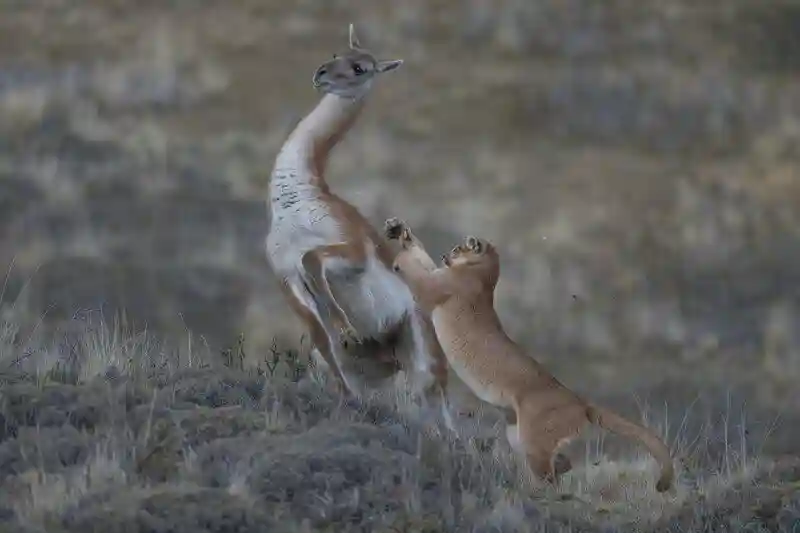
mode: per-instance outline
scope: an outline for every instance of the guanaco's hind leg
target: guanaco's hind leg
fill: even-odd
[[[449,401],[447,396],[448,370],[447,364],[445,360],[434,355],[430,370],[433,375],[433,383],[425,390],[426,398],[429,404],[438,403],[443,422],[446,428],[452,432],[456,432],[455,424],[451,414]],[[432,347],[432,351],[436,351]]]
[[[295,288],[285,281],[279,285],[292,310],[301,318],[308,330],[314,347],[333,372],[337,384],[345,395],[352,396],[355,392],[347,381],[333,352],[330,340],[320,320],[317,312],[304,303],[296,293]]]
[[[362,246],[357,244],[343,243],[319,246],[305,253],[301,259],[304,275],[316,300],[331,311],[333,320],[337,325],[340,335],[340,341],[345,347],[351,342],[357,342],[358,334],[346,314],[332,294],[326,273],[331,261],[339,260],[347,264],[351,268],[363,267],[366,257]]]

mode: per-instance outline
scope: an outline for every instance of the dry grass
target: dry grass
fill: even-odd
[[[791,530],[800,511],[793,489],[798,466],[770,454],[796,453],[800,263],[797,171],[800,158],[797,10],[794,0],[666,1],[485,0],[325,1],[134,2],[130,0],[26,1],[0,7],[0,269],[13,262],[0,301],[16,300],[0,311],[0,529],[19,531],[196,531],[331,530],[410,531]],[[464,413],[460,440],[425,431],[427,420],[401,386],[386,397],[348,405],[327,390],[326,376],[307,372],[301,334],[266,272],[264,188],[272,160],[288,129],[317,98],[307,80],[314,67],[345,42],[346,23],[353,19],[374,51],[407,59],[402,71],[380,86],[362,119],[333,156],[330,184],[377,223],[392,215],[410,220],[435,252],[469,232],[495,240],[505,259],[497,306],[510,333],[575,389],[624,412],[632,393],[649,396],[649,424],[659,427],[680,459],[681,481],[675,495],[654,494],[652,462],[637,450],[592,432],[571,451],[582,462],[557,491],[521,485],[491,408]],[[686,405],[698,390],[719,397],[730,387],[747,398],[746,418],[736,402],[718,402],[707,411]],[[129,312],[129,318],[103,326],[96,312]],[[234,338],[244,330],[246,358]]]
[[[777,462],[750,455],[746,427],[727,420],[694,433],[686,429],[692,412],[686,412],[679,427],[661,429],[678,459],[680,476],[676,491],[663,495],[654,492],[655,466],[647,456],[631,453],[607,457],[600,434],[590,432],[578,465],[555,489],[530,479],[505,442],[492,412],[458,420],[460,437],[439,433],[400,388],[393,393],[394,400],[344,401],[328,388],[327,375],[303,363],[298,352],[270,353],[259,362],[239,352],[241,345],[220,356],[195,345],[192,352],[175,353],[142,333],[127,332],[123,322],[108,324],[100,319],[83,321],[83,333],[33,351],[12,321],[3,321],[0,368],[0,495],[0,515],[20,531],[263,531],[271,527],[286,531],[491,531],[573,531],[750,530],[788,527],[800,518],[792,482],[800,467],[796,462]]]

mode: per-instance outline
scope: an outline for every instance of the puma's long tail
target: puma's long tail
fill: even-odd
[[[590,405],[587,409],[587,417],[590,422],[622,436],[629,437],[639,441],[648,449],[660,465],[661,474],[656,484],[656,491],[665,493],[672,485],[675,477],[673,461],[667,446],[654,432],[642,426],[628,420],[612,411],[595,405]]]

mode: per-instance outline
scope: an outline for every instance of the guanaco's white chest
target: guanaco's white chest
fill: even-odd
[[[340,222],[334,215],[325,201],[320,199],[317,189],[310,185],[289,184],[294,177],[291,173],[283,175],[276,172],[273,176],[272,191],[270,200],[271,226],[266,240],[267,256],[274,271],[291,285],[303,286],[302,258],[305,253],[320,246],[345,242],[347,238]],[[408,287],[376,257],[374,242],[363,242],[367,255],[365,264],[355,267],[345,261],[332,260],[327,262],[325,274],[334,295],[360,334],[366,336],[379,335],[414,309],[415,303]]]
[[[281,189],[280,182],[272,186],[277,189],[270,198],[271,224],[266,240],[267,254],[273,268],[279,275],[288,276],[301,267],[301,260],[304,253],[319,246],[342,242],[344,237],[340,224],[331,216],[331,212],[327,204],[318,198],[317,191],[311,189],[311,186],[297,186],[292,189]]]

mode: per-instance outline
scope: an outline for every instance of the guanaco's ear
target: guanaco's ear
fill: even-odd
[[[378,73],[382,73],[390,71],[400,67],[403,63],[403,59],[398,59],[394,60],[386,60],[378,62],[375,68]]]
[[[354,24],[350,22],[349,29],[349,47],[352,49],[356,49],[361,48],[360,43],[354,29]]]

